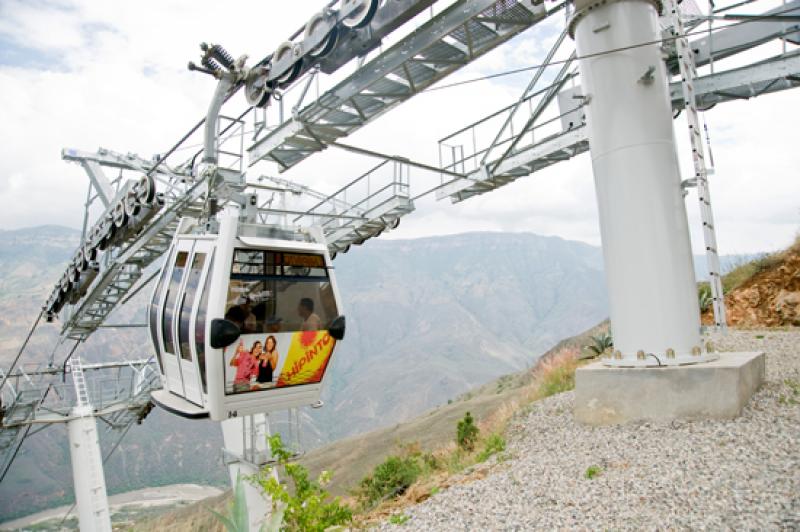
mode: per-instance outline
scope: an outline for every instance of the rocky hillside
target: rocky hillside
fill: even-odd
[[[800,237],[794,244],[784,251],[755,259],[732,270],[722,281],[726,289],[725,303],[729,325],[741,327],[765,327],[800,326]],[[711,323],[710,310],[703,315],[704,323]]]

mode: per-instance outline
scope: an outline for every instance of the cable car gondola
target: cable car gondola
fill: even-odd
[[[331,261],[322,231],[315,228],[292,230],[240,222],[238,214],[222,216],[217,234],[199,231],[197,221],[183,218],[177,231],[150,301],[148,320],[151,338],[161,372],[163,389],[153,393],[153,400],[168,411],[190,418],[208,417],[217,420],[317,403],[337,340],[344,337],[345,324]]]

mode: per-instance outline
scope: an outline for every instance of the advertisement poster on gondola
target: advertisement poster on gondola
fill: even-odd
[[[224,350],[225,366],[225,395],[239,394],[320,382],[327,367],[335,342],[327,331],[302,331],[300,332],[264,334],[246,334],[241,336],[238,342]]]

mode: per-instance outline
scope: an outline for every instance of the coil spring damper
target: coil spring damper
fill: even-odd
[[[209,55],[215,59],[224,67],[230,71],[234,69],[235,63],[233,57],[220,45],[215,44],[208,48],[207,49]],[[203,43],[202,48],[205,43]]]

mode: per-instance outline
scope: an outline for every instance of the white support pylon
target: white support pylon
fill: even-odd
[[[662,57],[658,19],[660,0],[578,0],[568,30],[575,37],[586,107],[587,127],[596,187],[604,262],[609,295],[611,325],[614,335],[614,353],[603,362],[615,366],[654,366],[696,363],[715,359],[716,355],[702,351],[699,310],[688,226],[676,150],[665,64]]]
[[[79,520],[79,527],[82,532],[110,532],[112,528],[100,445],[96,422],[89,398],[80,358],[76,356],[69,362],[76,394],[76,405],[71,412],[72,419],[67,423],[75,496]]]

